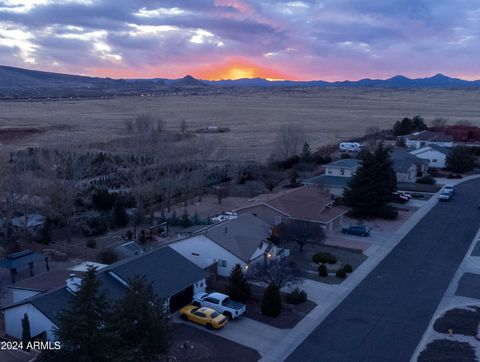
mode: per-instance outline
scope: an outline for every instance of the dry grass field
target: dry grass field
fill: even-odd
[[[263,160],[269,156],[275,132],[280,125],[292,123],[302,125],[313,147],[364,134],[367,127],[390,128],[395,121],[405,116],[422,115],[428,122],[437,117],[448,118],[452,124],[459,120],[467,120],[480,126],[480,90],[383,90],[306,88],[308,89],[230,90],[217,94],[204,92],[193,95],[174,94],[148,97],[120,97],[109,99],[48,101],[0,101],[0,149],[7,150],[28,145],[67,144],[71,145],[106,142],[127,136],[125,122],[143,113],[162,118],[168,130],[179,130],[181,119],[186,120],[189,131],[209,125],[229,127],[231,131],[223,134],[207,134],[202,136],[216,139],[223,149],[222,155],[226,158],[246,160],[250,159]]]

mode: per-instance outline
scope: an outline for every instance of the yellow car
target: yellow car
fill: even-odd
[[[223,327],[228,323],[228,318],[221,314],[210,308],[204,307],[199,308],[199,307],[192,305],[188,305],[179,310],[181,318],[185,320],[189,320],[194,322],[205,326],[209,329],[218,329]]]

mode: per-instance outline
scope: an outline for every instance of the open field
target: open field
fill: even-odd
[[[148,97],[119,97],[107,99],[47,101],[0,101],[0,149],[9,150],[27,145],[66,144],[106,142],[127,136],[125,121],[143,113],[162,118],[168,130],[179,130],[181,120],[186,119],[189,131],[209,125],[229,127],[231,132],[216,134],[205,134],[204,137],[217,139],[225,151],[221,153],[226,158],[264,160],[270,155],[275,131],[280,125],[291,123],[302,124],[307,134],[311,145],[315,147],[350,137],[364,134],[366,128],[370,126],[390,128],[395,121],[405,116],[422,115],[428,122],[435,117],[448,118],[451,123],[460,120],[468,120],[480,126],[480,90],[441,90],[437,89],[407,90],[305,88],[301,89],[243,89],[227,90],[223,93],[172,94]]]

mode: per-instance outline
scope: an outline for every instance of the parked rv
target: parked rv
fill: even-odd
[[[341,142],[339,146],[340,150],[348,152],[357,152],[361,150],[362,149],[362,145],[358,143],[354,142]]]

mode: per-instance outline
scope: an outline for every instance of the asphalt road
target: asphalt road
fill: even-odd
[[[456,186],[456,195],[451,201],[438,203],[401,241],[390,253],[349,295],[296,349],[286,361],[325,361],[329,362],[344,361],[352,362],[369,361],[379,362],[396,361],[409,361],[422,337],[438,305],[480,226],[480,179],[475,179]]]

